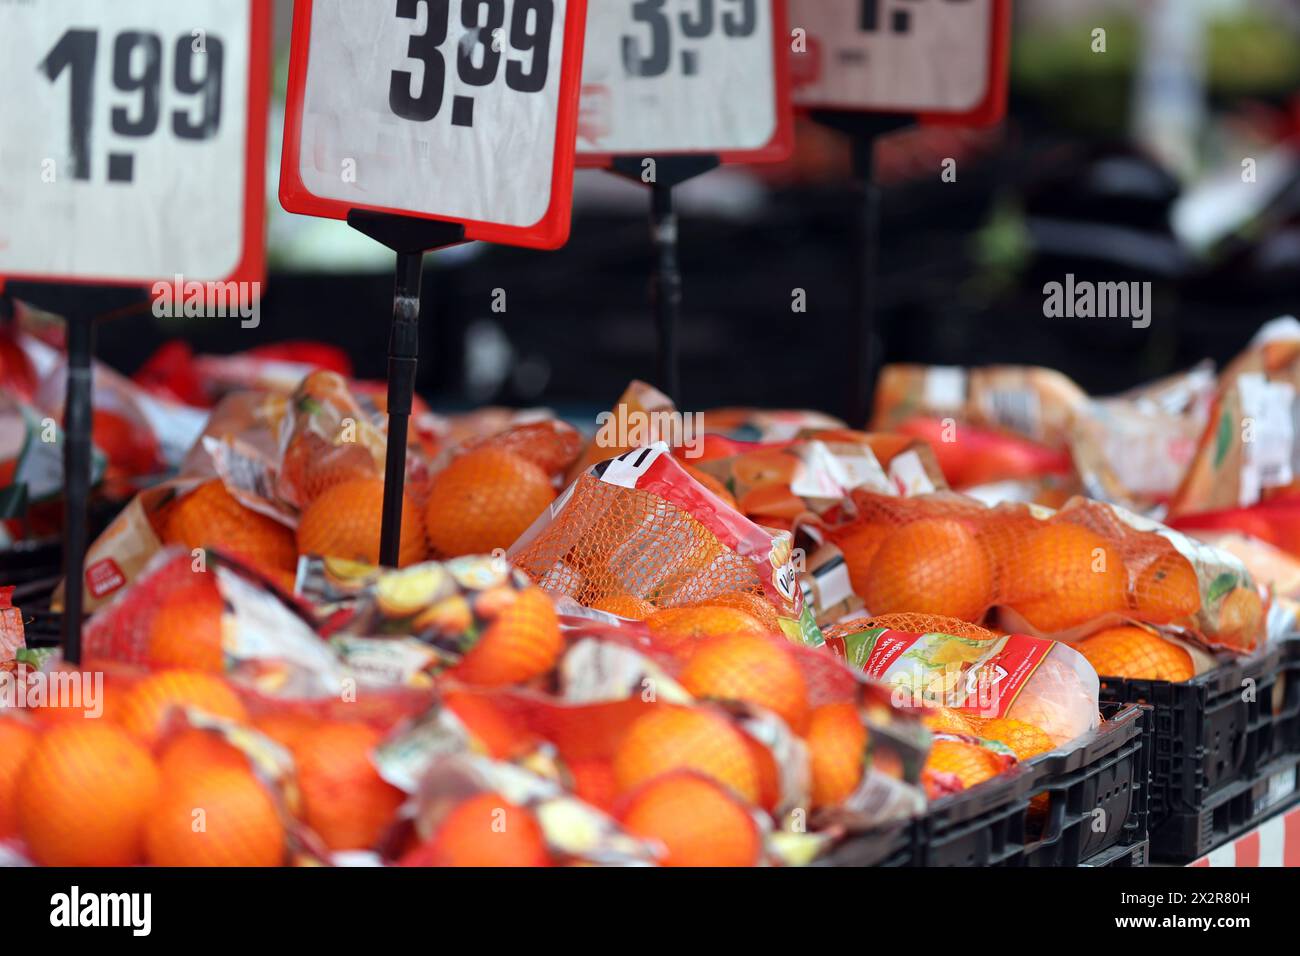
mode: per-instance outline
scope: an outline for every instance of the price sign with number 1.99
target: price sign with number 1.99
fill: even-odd
[[[143,285],[179,274],[198,280],[260,281],[263,268],[264,163],[268,88],[270,0],[192,0],[183,4],[151,0],[31,0],[0,4],[0,264],[0,275],[26,279]]]
[[[617,156],[712,154],[724,162],[780,161],[788,155],[794,142],[788,78],[788,39],[784,0],[600,0],[589,12],[578,142],[580,166],[606,166]]]
[[[557,247],[567,238],[586,0],[296,0],[280,199],[288,211],[341,219],[354,209],[462,223],[467,238],[538,247]]]

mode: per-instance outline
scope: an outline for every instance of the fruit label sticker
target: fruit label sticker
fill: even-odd
[[[784,0],[603,0],[590,8],[584,60],[578,146],[581,165],[608,165],[614,155],[717,154],[726,162],[778,161],[789,154],[793,138],[788,79],[788,40]]]
[[[986,124],[997,122],[1005,112],[1009,11],[1009,0],[790,0],[794,103],[807,108],[914,113],[931,122]]]
[[[568,234],[586,0],[295,0],[280,198],[287,211],[342,219],[359,209],[464,223],[467,238],[546,248],[562,245]]]
[[[179,274],[196,281],[261,280],[263,271],[264,174],[269,68],[270,0],[188,0],[184,4],[153,0],[28,0],[0,4],[0,209],[0,277],[142,285]]]

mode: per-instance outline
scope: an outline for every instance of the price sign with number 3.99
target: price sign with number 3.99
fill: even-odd
[[[296,0],[280,199],[288,211],[344,219],[354,209],[462,223],[467,238],[538,247],[557,247],[567,238],[586,0]]]
[[[615,156],[713,154],[724,162],[779,161],[788,155],[794,142],[788,78],[788,39],[784,0],[600,0],[589,12],[578,142],[579,165],[608,166]]]
[[[0,167],[0,275],[29,279],[142,285],[180,273],[197,280],[260,280],[263,260],[264,166],[268,88],[270,0],[193,0],[184,4],[145,0],[44,0],[0,5]]]

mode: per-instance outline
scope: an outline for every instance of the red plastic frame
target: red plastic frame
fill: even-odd
[[[909,110],[893,110],[871,109],[848,106],[823,105],[811,106],[800,105],[796,107],[802,114],[816,110],[909,115],[915,115],[921,124],[932,126],[950,126],[975,127],[996,125],[1005,117],[1007,102],[1009,58],[1010,46],[1011,0],[992,0],[990,13],[992,22],[987,88],[984,99],[972,109],[958,112],[916,112]]]
[[[585,34],[587,0],[567,0],[559,94],[550,204],[544,216],[531,226],[514,226],[318,197],[308,191],[299,173],[303,103],[309,55],[313,0],[294,0],[293,24],[279,196],[282,207],[292,213],[344,220],[353,208],[401,216],[464,224],[466,239],[545,249],[560,248],[568,239],[572,207],[573,174],[581,80],[582,53]]]
[[[774,74],[777,125],[772,138],[766,145],[753,149],[723,151],[712,154],[707,150],[643,151],[635,153],[577,153],[577,166],[581,168],[609,168],[615,159],[624,156],[647,156],[716,155],[722,164],[749,164],[781,162],[792,156],[794,145],[794,112],[791,95],[791,72],[788,50],[789,30],[787,0],[771,0],[773,8]]]
[[[233,272],[226,277],[202,277],[204,281],[263,283],[265,279],[265,225],[267,125],[269,106],[272,14],[272,0],[250,0],[250,68],[248,94],[248,119],[245,138],[245,186],[242,254]],[[0,289],[5,281],[56,282],[78,285],[150,287],[155,281],[174,282],[174,275],[150,278],[94,277],[70,276],[54,273],[10,273],[0,277]]]

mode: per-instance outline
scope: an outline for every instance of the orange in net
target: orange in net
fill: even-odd
[[[705,638],[739,634],[761,636],[768,633],[762,623],[751,615],[735,608],[710,605],[661,609],[645,619],[645,623],[654,633],[671,638],[684,639]]]
[[[690,773],[673,773],[653,780],[632,795],[620,816],[623,827],[629,834],[658,843],[663,849],[662,865],[672,867],[749,867],[758,862],[762,844],[756,824],[747,808],[710,780]]]
[[[35,730],[16,720],[0,718],[0,763],[0,841],[15,836],[18,830],[17,811],[17,789],[19,777],[26,759],[36,740]]]
[[[656,607],[648,601],[628,594],[613,594],[597,600],[590,605],[591,608],[631,620],[644,620],[656,612]]]
[[[999,742],[1009,747],[1020,761],[1054,749],[1053,740],[1041,729],[1023,721],[1006,718],[993,718],[977,723],[976,734],[981,737]]]
[[[615,778],[620,792],[624,793],[664,773],[676,770],[692,770],[711,778],[728,787],[749,804],[760,801],[759,776],[745,736],[724,717],[713,712],[674,706],[661,706],[640,717],[631,725],[617,749],[614,759]]]
[[[164,745],[157,763],[164,782],[183,779],[212,768],[247,769],[250,764],[242,752],[214,732],[192,727],[182,731]]]
[[[1200,611],[1201,603],[1198,579],[1189,561],[1176,551],[1170,551],[1155,560],[1139,574],[1133,596],[1136,615],[1145,621],[1160,624],[1173,623]]]
[[[824,705],[813,710],[805,740],[809,751],[812,779],[812,803],[815,808],[839,804],[852,794],[862,779],[868,734],[855,705],[845,702]]]
[[[297,535],[297,549],[305,555],[339,558],[375,565],[379,560],[384,482],[381,478],[353,479],[334,485],[314,500],[301,515]],[[404,500],[399,542],[399,566],[405,567],[423,560],[426,554],[423,524],[419,508],[408,495]]]
[[[607,812],[613,807],[618,792],[612,764],[608,760],[595,759],[569,760],[567,766],[572,782],[572,790],[575,795],[589,804]]]
[[[498,548],[508,549],[556,497],[547,473],[535,464],[508,450],[486,447],[460,455],[433,478],[425,515],[429,544],[436,555],[443,558],[472,554],[487,554]]]
[[[268,867],[281,865],[285,854],[285,831],[273,798],[249,769],[218,765],[182,776],[168,778],[163,792],[150,811],[145,830],[148,862],[159,867]]]
[[[202,484],[171,506],[163,535],[164,543],[192,549],[209,547],[223,549],[243,558],[260,569],[270,572],[292,572],[296,566],[297,552],[292,531],[271,518],[247,508],[231,495],[219,478]]]
[[[944,707],[934,707],[926,710],[925,714],[922,718],[922,722],[930,731],[962,735],[970,735],[976,733],[974,724],[963,714],[955,710]]]
[[[525,682],[546,673],[553,668],[563,647],[563,641],[555,608],[547,594],[539,588],[531,587],[516,593],[512,601],[501,610],[461,661],[447,673],[465,684],[484,686],[500,686]]]
[[[507,801],[498,793],[488,792],[467,799],[458,804],[441,822],[431,840],[410,853],[401,862],[407,866],[474,867],[548,867],[551,863],[543,832],[532,813]]]
[[[696,697],[747,702],[777,713],[795,733],[803,733],[808,721],[808,689],[798,664],[782,639],[763,636],[734,634],[702,643],[693,653],[678,678],[683,688]]]
[[[370,449],[364,443],[355,441],[335,443],[312,431],[304,430],[293,436],[286,448],[281,468],[282,480],[292,491],[292,497],[304,508],[330,488],[343,482],[360,479],[372,479],[381,474],[381,469]]]
[[[880,544],[871,562],[863,598],[872,614],[915,612],[978,620],[991,604],[993,584],[992,565],[976,535],[962,521],[946,518],[926,518],[911,522],[897,529]]]
[[[1183,648],[1146,629],[1133,626],[1121,626],[1100,631],[1075,645],[1075,649],[1091,663],[1099,675],[1134,679],[1184,682],[1195,676],[1195,667],[1190,654]]]
[[[932,772],[952,774],[960,781],[965,790],[997,775],[1002,770],[1002,764],[995,754],[977,745],[961,741],[947,740],[937,740],[933,743],[924,768]]]
[[[306,716],[295,713],[274,713],[258,716],[254,721],[254,728],[273,741],[292,751],[303,738],[317,726],[316,722]]]
[[[223,600],[214,582],[204,574],[193,581],[170,592],[156,605],[150,626],[146,659],[151,666],[158,668],[181,668],[221,673],[224,668],[223,639]]]
[[[744,612],[758,621],[769,634],[782,634],[778,616],[776,610],[771,603],[759,595],[752,592],[742,591],[725,591],[699,602],[696,606],[730,607]]]
[[[159,788],[159,773],[149,753],[123,730],[103,721],[85,721],[57,725],[45,732],[29,754],[17,787],[17,814],[20,833],[36,863],[47,866],[130,866],[142,861],[144,825]]]
[[[1011,594],[1023,595],[1006,602],[1036,629],[1045,633],[1064,631],[1107,615],[1127,611],[1128,575],[1118,548],[1102,536],[1084,527],[1067,522],[1057,522],[1030,531],[1006,557],[1003,573],[1004,587]]]
[[[477,747],[493,759],[510,760],[528,751],[535,742],[535,738],[519,721],[499,707],[488,697],[470,692],[458,691],[446,691],[443,696],[443,704],[457,719],[469,734]]]
[[[870,571],[871,563],[884,540],[890,535],[893,529],[889,526],[882,524],[856,524],[843,533],[831,533],[831,540],[841,550],[854,592],[860,596],[866,593],[870,579]]]
[[[212,675],[194,670],[166,670],[151,675],[139,681],[124,697],[118,719],[122,726],[140,740],[151,747],[159,741],[175,708],[192,708],[209,715],[241,722],[246,719],[246,712],[238,697],[226,683]]]
[[[299,787],[302,797],[305,821],[321,838],[330,850],[366,849],[375,844],[403,801],[403,794],[381,778],[370,760],[372,751],[383,739],[378,731],[364,724],[332,722],[320,725],[302,736],[293,749]]]

